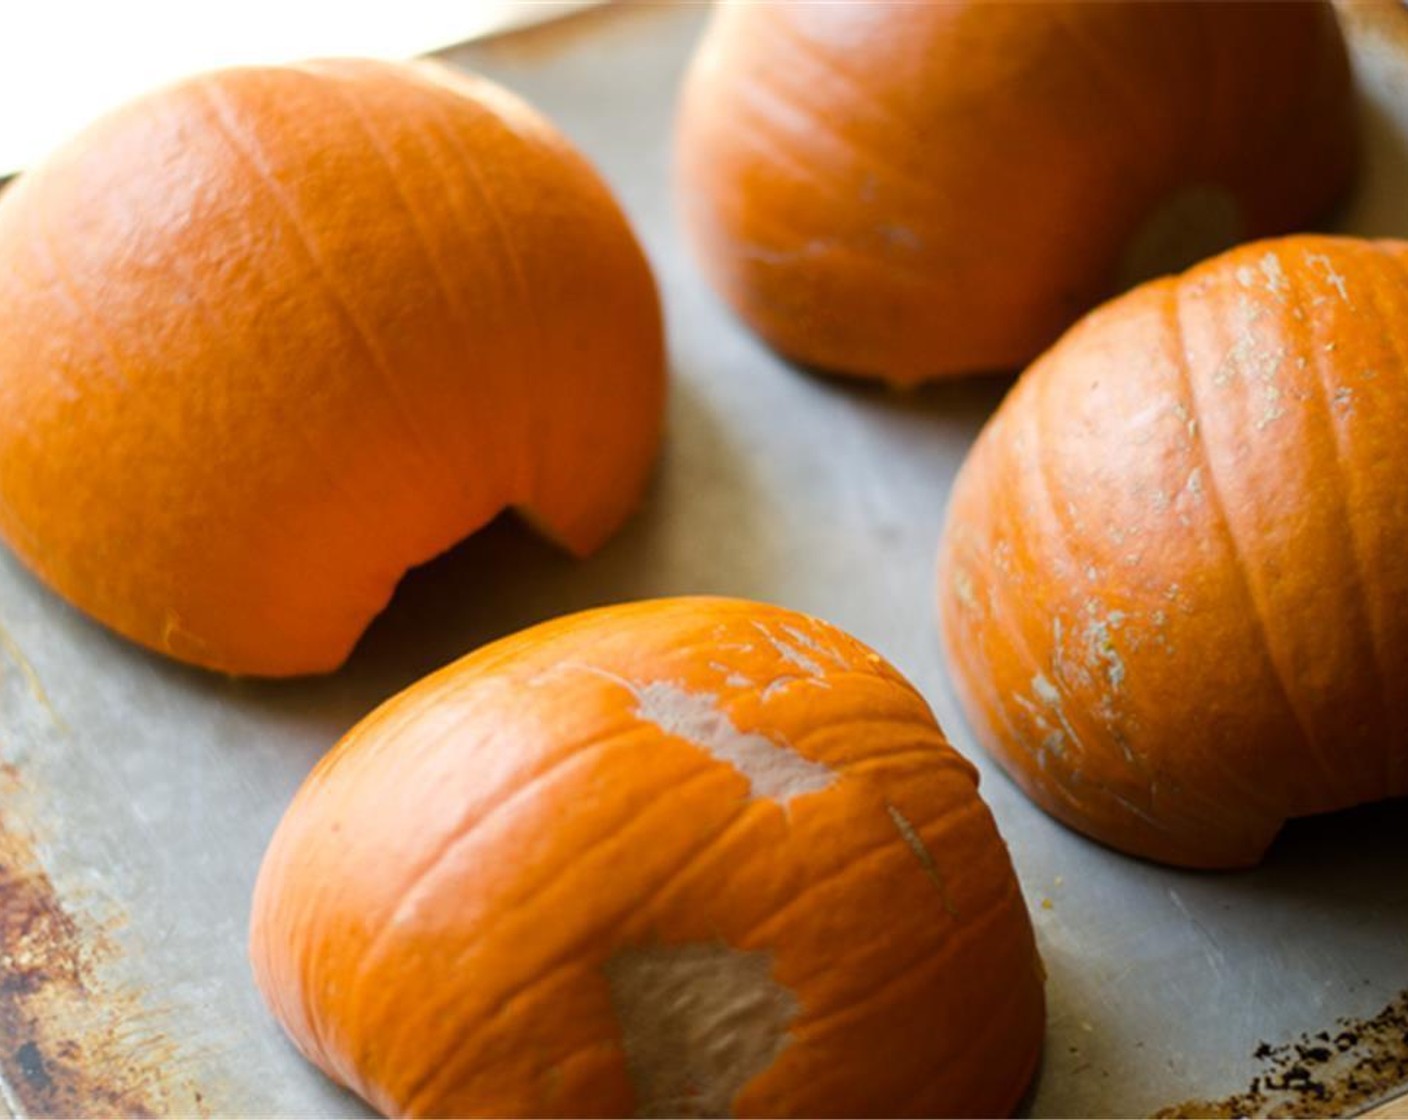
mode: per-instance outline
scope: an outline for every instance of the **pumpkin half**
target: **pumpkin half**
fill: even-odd
[[[754,3],[732,0],[720,6],[686,80],[678,137],[679,184],[685,221],[711,281],[744,320],[782,355],[832,372],[872,376],[903,384],[958,374],[1020,368],[1132,272],[1150,276],[1173,246],[1199,243],[1180,265],[1238,241],[1292,230],[1324,210],[1348,183],[1354,156],[1352,94],[1344,45],[1328,2],[1144,2],[1004,4],[981,0],[901,4]]]
[[[1298,237],[1247,245],[1176,277],[1148,284],[1089,315],[1026,373],[985,429],[955,483],[940,561],[939,596],[948,655],[968,715],[981,739],[1033,798],[1055,816],[1113,847],[1158,860],[1198,867],[1230,867],[1255,863],[1286,820],[1408,793],[1408,712],[1401,701],[1408,654],[1408,243]]]
[[[386,1113],[416,1115],[991,1115],[1010,1111],[1033,1073],[1043,1034],[1043,985],[1027,914],[1005,847],[977,790],[977,772],[948,745],[921,696],[874,652],[827,624],[786,610],[729,599],[672,599],[601,609],[540,625],[481,649],[396,696],[358,726],[315,769],[289,808],[265,856],[254,897],[251,942],[255,975],[273,1012],[308,1058]]]
[[[584,554],[604,541],[638,500],[659,439],[664,387],[660,313],[650,270],[616,203],[594,172],[539,115],[500,88],[426,64],[336,61],[216,72],[145,97],[97,123],[0,195],[0,534],[25,563],[65,598],[129,638],[183,660],[236,673],[288,675],[336,668],[408,568],[432,557],[511,506],[569,549]]]

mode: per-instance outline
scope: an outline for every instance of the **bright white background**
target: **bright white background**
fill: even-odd
[[[23,168],[99,114],[145,90],[201,70],[232,64],[279,62],[329,55],[362,55],[393,58],[413,56],[502,29],[587,7],[588,0],[185,0],[9,0],[0,9],[0,177]]]

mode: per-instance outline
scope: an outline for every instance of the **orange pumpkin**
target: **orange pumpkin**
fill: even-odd
[[[318,765],[290,806],[267,852],[254,897],[251,943],[256,978],[275,1014],[308,1058],[386,1113],[417,1115],[991,1115],[1012,1109],[1033,1072],[1043,1033],[1043,991],[1029,920],[1005,848],[977,791],[977,772],[949,747],[921,696],[874,652],[823,622],[778,608],[725,599],[674,599],[596,610],[540,625],[479,650],[383,704]]]
[[[408,568],[429,559],[511,506],[577,554],[596,549],[637,503],[658,443],[664,390],[660,312],[649,267],[613,198],[588,165],[532,109],[493,85],[429,66],[345,61],[217,72],[146,97],[100,121],[0,195],[0,535],[60,595],[126,636],[177,658],[230,672],[286,676],[336,668]]]
[[[1286,820],[1408,793],[1408,720],[1398,692],[1408,667],[1408,382],[1404,369],[1408,316],[1408,243],[1297,236],[1245,246],[1178,276],[1148,284],[1092,313],[1026,373],[982,434],[955,484],[941,556],[939,590],[947,650],[967,712],[982,741],[1039,804],[1062,820],[1117,849],[1197,868],[1254,864]]]
[[[1185,225],[1221,246],[1295,228],[1325,209],[1347,184],[1355,154],[1351,88],[1344,47],[1329,3],[987,2],[884,4],[752,3],[722,3],[693,64],[685,89],[678,141],[679,179],[686,223],[712,282],[745,321],[784,356],[830,371],[879,377],[895,383],[1022,366],[1114,287],[1124,270],[1137,270]]]

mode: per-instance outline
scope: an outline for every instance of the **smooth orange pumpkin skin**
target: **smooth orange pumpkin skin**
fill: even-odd
[[[129,638],[183,660],[236,673],[283,675],[331,670],[342,661],[406,569],[442,551],[507,507],[518,507],[573,552],[595,549],[637,503],[659,440],[665,383],[660,312],[651,272],[617,205],[595,173],[538,114],[500,88],[429,65],[337,61],[217,72],[150,95],[97,123],[0,195],[0,535],[40,577],[71,602]]]
[[[383,704],[320,763],[293,801],[268,848],[254,897],[251,942],[256,980],[277,1017],[310,1060],[390,1115],[695,1115],[691,1099],[640,1100],[632,1088],[605,973],[614,955],[636,948],[712,945],[769,954],[771,976],[799,1002],[787,1043],[770,1066],[738,1090],[728,1111],[741,1115],[996,1115],[1013,1108],[1035,1068],[1044,1028],[1043,986],[1028,916],[1004,845],[977,791],[977,772],[948,745],[921,696],[874,652],[825,623],[782,609],[731,599],[671,599],[600,609],[537,626],[479,650]],[[640,691],[653,683],[703,702],[741,734],[760,734],[834,773],[831,784],[786,801],[754,793],[745,772],[646,716]],[[896,813],[923,839],[929,870],[901,833]]]
[[[1039,804],[1065,822],[1116,848],[1153,859],[1196,867],[1232,867],[1256,863],[1285,820],[1408,793],[1408,717],[1400,693],[1408,663],[1408,388],[1408,243],[1304,236],[1247,245],[1178,276],[1144,286],[1091,314],[1028,371],[985,429],[956,481],[941,552],[939,594],[948,656],[968,715],[984,744]]]
[[[832,372],[876,377],[899,383],[1024,366],[1085,311],[1114,290],[1123,254],[1144,221],[1185,188],[1221,188],[1239,203],[1243,238],[1286,232],[1317,216],[1345,188],[1355,159],[1352,93],[1344,45],[1329,3],[960,2],[900,4],[733,3],[721,4],[687,78],[679,123],[678,176],[684,219],[712,284],[765,341],[791,359]]]

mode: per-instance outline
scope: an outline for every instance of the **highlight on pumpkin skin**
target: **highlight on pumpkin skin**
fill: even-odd
[[[948,658],[965,709],[982,742],[1039,806],[1112,848],[1192,868],[1256,864],[1286,820],[1408,794],[1408,720],[1395,692],[1408,670],[1408,503],[1408,387],[1402,324],[1408,321],[1408,242],[1301,236],[1246,245],[1178,276],[1147,284],[1086,317],[1027,372],[984,430],[955,482],[940,557],[938,594]]]
[[[1044,1031],[1043,982],[1028,915],[1004,844],[977,790],[977,772],[949,746],[922,697],[873,651],[830,625],[776,606],[701,597],[613,606],[548,622],[484,647],[406,690],[366,718],[317,766],[291,804],[269,847],[256,886],[250,935],[255,978],[274,1014],[307,1058],[390,1116],[1007,1115],[1034,1074]]]
[[[683,219],[710,282],[745,323],[785,357],[809,367],[907,385],[934,378],[1019,369],[1129,276],[1185,267],[1198,257],[1166,258],[1170,242],[1216,252],[1238,240],[1287,232],[1321,216],[1349,185],[1355,160],[1354,100],[1345,48],[1329,1],[1149,4],[1130,0],[996,4],[981,0],[936,4],[764,4],[727,0],[719,5],[686,79],[677,133],[677,181]]]
[[[504,89],[433,65],[341,60],[210,73],[145,97],[102,119],[0,194],[0,536],[39,577],[71,603],[132,640],[184,661],[233,673],[279,676],[327,671],[340,665],[406,570],[442,552],[509,507],[576,554],[591,553],[637,505],[658,448],[665,398],[661,311],[650,269],[619,207],[595,172],[539,114]]]

